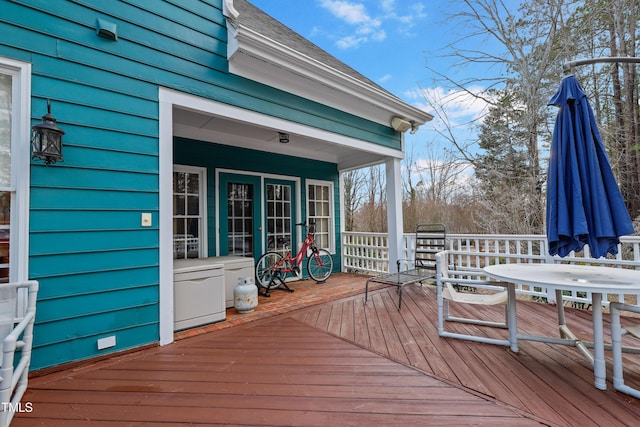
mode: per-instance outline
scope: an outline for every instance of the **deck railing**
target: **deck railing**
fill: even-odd
[[[617,256],[596,259],[590,258],[588,245],[579,253],[573,253],[563,258],[548,255],[546,235],[505,235],[495,234],[489,235],[447,234],[447,248],[451,250],[469,252],[469,257],[461,257],[462,262],[475,265],[488,265],[499,262],[526,263],[542,258],[551,263],[571,263],[640,269],[640,236],[622,236]],[[389,271],[387,233],[377,233],[347,232],[342,234],[342,270],[370,274],[381,274]],[[551,301],[555,301],[555,293],[544,288],[523,286],[518,285],[517,293]],[[406,233],[403,237],[403,253],[402,257],[405,261],[414,259],[415,247],[415,234]],[[591,305],[591,294],[568,292],[563,298],[576,304]],[[624,295],[611,294],[603,296],[603,303],[607,304],[611,300],[621,301],[625,298],[628,303],[640,305],[638,295]],[[392,272],[396,267],[393,261]],[[502,258],[501,255],[510,255]]]

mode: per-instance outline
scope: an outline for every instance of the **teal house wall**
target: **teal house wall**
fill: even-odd
[[[340,229],[340,207],[338,181],[338,171],[335,164],[311,159],[302,159],[279,153],[268,153],[252,150],[226,146],[181,138],[177,138],[174,145],[174,160],[176,164],[204,167],[208,170],[208,187],[214,189],[216,185],[214,172],[216,168],[222,168],[253,173],[278,173],[300,178],[300,184],[303,190],[308,179],[334,182],[333,192],[334,196],[333,200],[335,224],[334,234],[338,236]],[[218,207],[213,192],[209,192],[207,206],[209,230],[208,256],[227,255],[216,252],[215,235],[215,229],[217,225],[215,217]],[[339,272],[339,265],[341,249],[340,239],[335,240],[334,270]],[[307,200],[305,191],[301,191],[301,211],[299,215],[302,220],[307,219],[306,204]],[[300,229],[295,227],[292,231],[295,242]],[[301,236],[300,241],[305,237]]]
[[[292,121],[394,149],[400,149],[400,136],[386,126],[230,73],[227,58],[227,30],[220,0],[62,0],[0,0],[0,56],[32,64],[31,119],[34,125],[46,111],[46,102],[51,99],[52,111],[64,131],[64,161],[48,167],[34,160],[31,164],[29,251],[29,277],[40,281],[31,370],[37,370],[106,354],[96,348],[97,339],[117,334],[117,344],[107,354],[159,342],[159,87],[167,88]],[[216,156],[203,163],[201,153],[213,149],[212,144],[180,140],[175,151],[175,163],[270,172],[284,161],[296,165],[287,173],[301,177],[334,181],[335,207],[339,210],[338,165],[314,160],[296,161],[271,153],[274,162],[265,162],[265,155],[218,146]],[[96,20],[103,19],[117,23],[117,42],[96,36]],[[152,213],[152,227],[140,228],[140,212]],[[337,213],[336,234],[340,225]]]

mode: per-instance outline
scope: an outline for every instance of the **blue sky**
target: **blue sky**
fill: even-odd
[[[445,89],[433,85],[431,72],[425,67],[428,59],[429,65],[447,71],[446,65],[436,58],[436,53],[441,52],[456,36],[456,30],[446,20],[451,7],[451,2],[427,0],[248,0],[253,4],[345,63],[366,76],[408,103],[430,112],[419,89],[427,90],[432,96],[443,97],[456,95]],[[406,134],[407,147],[413,147],[414,152],[420,154],[427,144],[438,146],[443,142],[437,140],[433,128],[439,124],[435,120],[424,125],[416,135]],[[460,98],[450,105],[448,113],[454,121],[465,122],[482,109],[483,105]]]

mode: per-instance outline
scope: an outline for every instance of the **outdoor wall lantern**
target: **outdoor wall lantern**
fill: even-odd
[[[33,137],[32,142],[32,158],[37,158],[43,160],[48,165],[62,159],[62,137],[65,133],[62,129],[57,126],[55,117],[51,113],[51,103],[48,99],[47,104],[48,113],[42,117],[42,122],[32,126]]]
[[[289,143],[289,134],[285,133],[279,132],[279,142],[284,144]]]

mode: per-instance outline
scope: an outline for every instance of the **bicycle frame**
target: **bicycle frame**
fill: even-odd
[[[318,283],[323,283],[330,275],[333,268],[333,260],[330,253],[323,249],[318,249],[315,244],[315,224],[309,224],[305,238],[298,252],[293,257],[290,249],[284,244],[281,251],[272,250],[264,253],[257,261],[255,267],[255,275],[258,282],[259,286],[266,289],[264,295],[269,297],[269,289],[281,288],[293,292],[286,284],[286,280],[288,273],[294,273],[300,280],[302,277],[301,263],[307,257],[307,271],[310,277]],[[306,223],[298,223],[297,226],[307,227]]]
[[[292,257],[290,249],[284,254],[282,260],[274,267],[283,273],[294,273],[296,276],[301,277],[301,271],[300,267],[310,247],[313,253],[315,250],[314,242],[315,244],[314,236],[311,232],[307,232],[305,239],[302,243],[302,246],[294,257]]]

